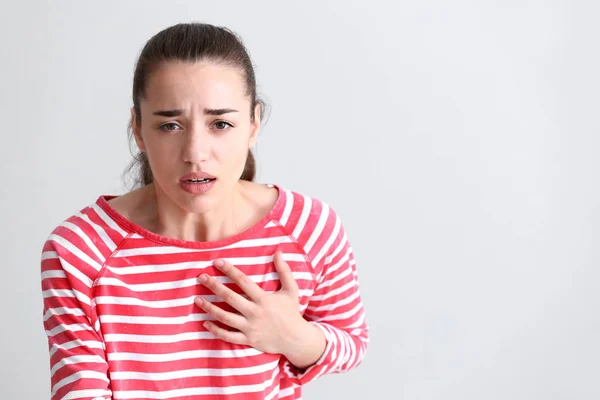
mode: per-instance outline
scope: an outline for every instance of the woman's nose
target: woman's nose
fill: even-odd
[[[210,136],[200,128],[192,129],[185,132],[184,137],[185,137],[183,147],[183,157],[185,162],[198,164],[207,160],[210,153]]]

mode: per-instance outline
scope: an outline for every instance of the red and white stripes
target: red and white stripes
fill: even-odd
[[[361,363],[367,347],[368,330],[360,294],[355,259],[341,222],[334,210],[316,199],[279,188],[280,195],[272,211],[254,227],[235,237],[215,242],[186,242],[162,237],[144,230],[113,210],[104,196],[57,227],[45,242],[41,262],[44,305],[44,324],[49,341],[52,399],[263,399],[267,398],[300,399],[302,385],[326,374],[348,371]],[[281,249],[299,285],[300,309],[306,319],[322,329],[327,339],[327,346],[321,360],[302,372],[279,355],[263,353],[250,347],[230,344],[214,337],[200,323],[210,317],[192,302],[200,294],[225,309],[230,307],[197,283],[197,276],[206,272],[239,293],[239,289],[211,263],[217,258],[226,258],[269,293],[279,289],[279,278],[273,264],[273,253]]]

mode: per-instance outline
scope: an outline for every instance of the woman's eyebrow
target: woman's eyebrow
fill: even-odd
[[[204,114],[207,115],[216,115],[216,116],[225,114],[230,113],[238,112],[237,110],[233,109],[223,108],[225,109],[204,109]]]
[[[154,110],[153,115],[168,117],[174,117],[179,116],[184,112],[181,110],[158,110],[160,111],[155,111]]]
[[[173,110],[165,110],[153,111],[153,115],[168,117],[174,117],[182,115],[183,111],[179,109]],[[204,109],[204,114],[207,115],[216,115],[216,116],[225,114],[229,113],[238,112],[238,110],[226,108],[221,109]]]

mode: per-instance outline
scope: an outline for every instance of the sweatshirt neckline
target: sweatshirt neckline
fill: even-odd
[[[161,244],[179,247],[198,249],[214,249],[224,247],[249,238],[257,231],[264,228],[271,220],[278,220],[285,204],[285,196],[281,187],[275,184],[266,184],[270,187],[275,187],[278,191],[278,196],[276,202],[267,215],[252,226],[245,230],[239,233],[219,240],[202,242],[182,240],[166,237],[150,231],[133,222],[115,210],[108,202],[108,201],[119,196],[117,195],[100,195],[97,200],[96,203],[104,212],[120,226],[129,233],[135,233],[147,239]]]

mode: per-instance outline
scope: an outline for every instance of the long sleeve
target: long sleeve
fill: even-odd
[[[319,231],[312,230],[313,240],[308,240],[311,251],[307,252],[314,263],[316,288],[308,303],[303,317],[323,330],[327,341],[326,349],[321,357],[316,363],[305,370],[299,370],[286,360],[284,364],[284,373],[296,383],[302,385],[314,380],[323,375],[348,371],[358,366],[364,358],[368,343],[368,329],[363,304],[360,296],[357,269],[352,249],[339,218],[335,212],[325,205],[319,205],[320,216],[313,227]]]
[[[103,340],[94,326],[97,321],[92,316],[92,307],[89,294],[95,277],[101,267],[101,261],[95,253],[88,248],[80,236],[64,227],[59,227],[48,239],[44,245],[41,263],[41,277],[44,311],[43,324],[48,338],[51,374],[51,400],[79,399],[88,400],[112,400]]]

